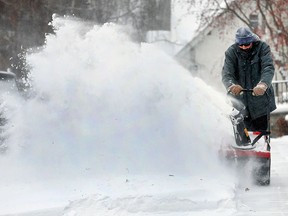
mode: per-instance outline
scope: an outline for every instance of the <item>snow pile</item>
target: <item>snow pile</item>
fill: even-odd
[[[90,194],[99,194],[85,200],[70,205],[65,215],[89,215],[98,212],[108,215],[107,211],[112,208],[111,214],[124,210],[128,213],[146,212],[187,211],[196,211],[204,205],[217,210],[221,201],[232,200],[234,183],[229,173],[219,164],[217,152],[221,144],[233,141],[231,125],[225,115],[230,111],[224,97],[208,86],[202,80],[193,77],[183,68],[167,55],[148,44],[139,45],[131,42],[123,28],[112,24],[106,24],[100,27],[67,18],[54,18],[53,25],[56,30],[56,35],[48,35],[46,45],[39,52],[28,55],[27,60],[32,69],[30,75],[36,96],[28,101],[22,101],[14,106],[13,116],[6,127],[10,136],[7,142],[9,150],[0,167],[6,179],[23,179],[44,181],[55,179],[95,178],[94,189],[89,188]],[[118,192],[111,192],[110,185],[105,188],[101,184],[102,176],[108,176],[113,183],[114,176],[124,176],[116,188],[124,188]],[[132,176],[138,176],[137,180],[131,184]],[[150,182],[150,176],[161,176]],[[84,205],[79,212],[80,204]],[[146,189],[153,185],[150,190]]]

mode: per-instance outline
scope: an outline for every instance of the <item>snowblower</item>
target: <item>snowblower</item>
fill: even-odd
[[[270,125],[267,130],[259,131],[250,131],[245,127],[244,120],[246,108],[243,104],[242,107],[233,108],[232,112],[229,116],[233,126],[233,130],[235,138],[235,143],[224,145],[222,145],[219,151],[221,158],[227,159],[229,164],[235,164],[237,171],[243,171],[243,169],[248,170],[248,171],[255,183],[262,185],[270,185],[271,154],[270,149]],[[253,93],[253,90],[241,90],[245,93]],[[268,120],[268,124],[269,126],[269,111],[267,116]]]

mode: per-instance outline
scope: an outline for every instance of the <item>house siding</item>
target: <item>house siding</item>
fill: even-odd
[[[175,56],[179,63],[189,70],[193,76],[199,77],[205,81],[208,85],[210,85],[218,90],[224,90],[221,80],[221,73],[224,61],[225,53],[226,49],[232,44],[234,43],[235,33],[239,26],[244,26],[239,22],[234,21],[234,22],[222,29],[218,27],[212,28],[207,28],[201,33],[196,37],[179,52]]]

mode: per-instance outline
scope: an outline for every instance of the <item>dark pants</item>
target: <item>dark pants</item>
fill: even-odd
[[[263,116],[262,116],[258,118],[252,120],[250,116],[248,116],[244,118],[244,123],[246,127],[249,131],[255,131],[266,130],[264,131],[268,130],[268,128],[269,116],[265,115]]]

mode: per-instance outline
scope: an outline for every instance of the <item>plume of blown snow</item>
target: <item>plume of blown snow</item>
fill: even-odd
[[[30,76],[33,88],[36,93],[35,97],[15,105],[8,129],[11,136],[6,142],[10,149],[5,160],[10,159],[10,167],[32,172],[36,175],[45,176],[56,176],[65,173],[80,174],[88,170],[90,175],[116,174],[131,173],[137,174],[168,173],[197,175],[201,173],[217,174],[219,168],[217,151],[221,144],[231,138],[231,127],[226,115],[230,108],[226,103],[225,97],[199,79],[194,77],[170,57],[150,44],[137,44],[131,41],[124,27],[109,23],[102,26],[87,24],[78,20],[57,17],[52,22],[56,34],[47,35],[45,46],[38,51],[27,55],[27,62],[31,68]]]

